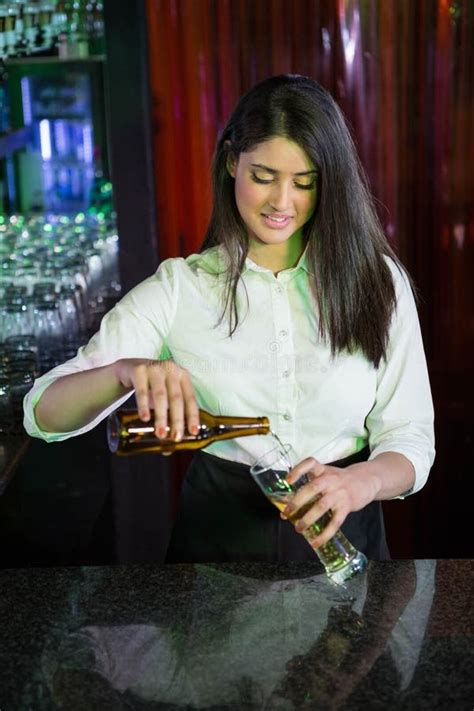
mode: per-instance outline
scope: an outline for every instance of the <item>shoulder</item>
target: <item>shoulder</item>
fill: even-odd
[[[185,289],[193,280],[197,280],[202,272],[214,276],[221,274],[223,261],[222,254],[219,247],[214,247],[198,254],[191,254],[187,257],[173,257],[163,260],[154,274],[145,279],[130,290],[124,300],[138,300],[158,294],[156,292],[177,296],[180,290]]]
[[[221,274],[226,264],[226,257],[224,249],[221,245],[218,245],[210,248],[200,253],[189,255],[185,260],[185,264],[187,269],[194,273],[203,272],[212,275],[216,275]]]
[[[212,275],[220,274],[221,255],[218,248],[212,248],[202,253],[190,255],[186,258],[180,257],[169,258],[161,262],[155,273],[150,276],[131,289],[124,297],[121,303],[126,306],[133,306],[146,300],[166,297],[175,302],[183,291],[188,291],[193,282],[198,282],[200,271]]]
[[[202,272],[213,274],[220,272],[224,259],[222,247],[218,246],[206,250],[200,253],[194,253],[185,257],[177,257],[169,258],[161,262],[157,270],[151,279],[160,280],[169,280],[178,279],[182,276],[188,276]]]
[[[389,269],[396,295],[397,301],[398,302],[400,298],[406,298],[410,295],[413,299],[413,290],[411,277],[402,263],[398,260],[396,260],[389,256],[385,255],[384,260]]]
[[[398,260],[396,260],[389,256],[385,256],[384,259],[390,271],[391,276],[395,292],[396,304],[395,311],[398,317],[408,317],[417,318],[417,310],[415,296],[413,289],[413,282],[408,272],[402,263]]]

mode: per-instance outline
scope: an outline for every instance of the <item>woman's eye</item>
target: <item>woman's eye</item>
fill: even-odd
[[[261,177],[254,173],[251,173],[251,179],[255,182],[259,184],[269,184],[273,182],[274,178],[272,177],[265,178]],[[309,183],[301,183],[295,182],[294,184],[296,188],[301,189],[308,190],[312,190],[316,185],[316,180],[314,180]]]
[[[296,187],[302,189],[309,190],[313,189],[316,185],[316,181],[312,181],[312,182],[308,184],[304,184],[296,183],[295,184]]]
[[[272,182],[273,178],[271,178],[265,179],[260,177],[253,173],[251,174],[252,180],[253,180],[257,183],[262,184],[268,184]]]

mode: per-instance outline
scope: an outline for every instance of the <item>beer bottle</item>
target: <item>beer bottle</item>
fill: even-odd
[[[260,434],[268,434],[270,430],[270,424],[267,417],[247,417],[215,416],[203,410],[199,410],[200,425],[197,435],[185,433],[180,441],[176,442],[169,437],[156,438],[152,414],[149,424],[140,419],[136,410],[123,410],[117,411],[109,415],[107,426],[107,438],[110,451],[120,455],[129,455],[141,453],[172,453],[179,450],[194,450],[202,448],[216,441]],[[171,429],[167,427],[168,435]]]

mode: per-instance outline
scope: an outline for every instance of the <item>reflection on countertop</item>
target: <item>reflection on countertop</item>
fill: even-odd
[[[370,562],[367,574],[341,588],[327,581],[317,563],[284,565],[242,564],[155,566],[151,565],[7,570],[0,571],[0,608],[3,628],[0,649],[0,708],[4,711],[30,709],[220,709],[415,709],[472,708],[474,689],[472,674],[474,659],[474,560],[406,561]]]

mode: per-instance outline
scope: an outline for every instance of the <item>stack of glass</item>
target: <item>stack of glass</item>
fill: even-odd
[[[102,0],[0,0],[0,60],[13,57],[19,57],[51,49],[63,42],[92,41],[93,45],[95,40],[102,40],[104,28]]]
[[[121,295],[118,274],[118,238],[113,215],[79,213],[75,215],[0,216],[0,433],[12,433],[21,431],[23,397],[30,388],[35,377],[76,354],[77,350],[99,326],[102,317]]]

